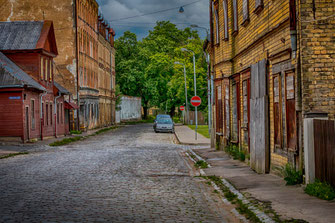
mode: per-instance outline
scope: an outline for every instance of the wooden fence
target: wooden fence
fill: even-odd
[[[328,182],[335,187],[335,121],[329,120],[314,120],[313,124],[314,126],[314,142],[315,164],[315,178],[319,179],[319,180]]]
[[[198,124],[201,125],[206,125],[207,123],[207,118],[204,116],[207,114],[200,111],[198,111],[197,114]],[[189,116],[190,122],[188,123],[195,125],[195,111],[189,111]]]

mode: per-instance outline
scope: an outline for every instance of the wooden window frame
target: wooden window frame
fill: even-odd
[[[281,73],[277,73],[272,76],[272,83],[273,87],[272,91],[273,95],[273,112],[275,112],[276,108],[276,103],[278,103],[278,119],[275,118],[277,117],[274,117],[274,121],[275,123],[277,121],[278,129],[275,128],[276,124],[274,123],[274,139],[275,151],[279,150],[277,149],[283,150],[283,139],[282,141],[283,135],[283,130],[282,123],[283,125],[282,118],[282,80]],[[278,102],[275,102],[275,81],[276,77],[278,80]],[[279,145],[276,141],[276,135],[279,137]],[[277,134],[276,134],[276,130],[277,132],[278,130]]]
[[[221,1],[223,2],[223,6],[224,20],[224,40],[227,41],[229,40],[229,26],[228,22],[229,24],[228,8],[228,4],[227,0],[226,0]]]
[[[216,1],[212,6],[214,12],[215,24],[216,24],[215,27],[215,45],[219,45],[220,41],[220,31],[219,14],[219,10],[218,5],[219,5]]]
[[[46,102],[45,104],[46,108],[45,112],[46,116],[45,118],[46,120],[45,125],[48,126],[49,124],[49,116],[48,103]]]
[[[243,16],[242,15],[243,20],[241,24],[241,25],[245,27],[246,26],[248,25],[250,21],[249,8],[249,0],[242,0],[242,4]]]
[[[237,0],[232,0],[233,2],[232,6],[233,6],[233,31],[232,35],[235,36],[238,34],[238,4]]]
[[[53,111],[52,107],[53,109],[52,101],[49,106],[50,106],[50,124],[52,127],[53,123]]]
[[[36,126],[35,111],[35,99],[31,99],[31,129],[34,130],[35,130]]]
[[[40,58],[40,79],[43,80],[44,80],[44,59],[42,55]]]
[[[263,0],[255,0],[255,8],[253,12],[258,15],[263,10],[264,6]]]
[[[236,104],[236,119],[237,124],[236,128],[237,132],[236,140],[232,138],[231,142],[234,143],[238,143],[241,141],[239,140],[240,134],[240,117],[241,113],[240,108],[241,110],[240,90],[240,74],[234,74],[232,78],[232,94],[234,93],[233,89],[235,86],[236,90],[236,101],[232,101],[233,104],[232,108],[233,107],[235,102]],[[234,125],[234,114],[232,117],[232,135],[233,137]],[[232,96],[232,100],[233,100],[234,96],[233,94]],[[232,113],[234,112],[233,110]]]

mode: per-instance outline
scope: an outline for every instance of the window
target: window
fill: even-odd
[[[223,114],[222,97],[222,91],[221,80],[216,87],[216,111],[217,109],[216,116],[216,132],[218,132],[222,133],[223,129],[223,118],[222,120]]]
[[[47,59],[44,58],[44,80],[47,81],[47,71],[48,73],[47,66]]]
[[[255,0],[255,6],[254,13],[257,14],[258,14],[262,11],[264,7],[263,2],[263,0]]]
[[[40,66],[40,77],[42,81],[44,78],[44,63],[43,58],[41,55]]]
[[[273,76],[273,99],[274,103],[273,107],[274,117],[274,136],[275,148],[278,153],[278,149],[286,151],[289,149],[296,150],[296,122],[295,99],[295,90],[294,86],[295,84],[294,75],[294,71],[290,71],[288,72],[281,72]]]
[[[60,113],[61,117],[61,123],[64,123],[63,110],[64,112],[63,107],[63,103],[61,103],[61,109]]]
[[[53,66],[51,58],[49,61],[49,71],[50,69],[49,73],[50,71],[49,82],[51,82],[53,78],[53,71],[52,73],[53,69]]]
[[[48,113],[49,115],[48,110],[48,103],[46,103],[46,124],[48,127],[49,123],[49,116]]]
[[[50,107],[50,125],[53,125],[53,113],[52,110],[53,112],[52,107],[53,107],[51,102]]]
[[[229,26],[228,21],[228,5],[227,0],[223,0],[224,17],[224,39],[227,41],[229,38],[229,33],[228,33],[229,31],[228,24]]]
[[[31,100],[31,127],[33,131],[35,128],[35,101],[33,100]]]
[[[40,124],[46,125],[45,124],[44,111],[44,103],[42,103],[42,108],[41,106],[42,113],[43,123]]]
[[[242,26],[246,26],[249,22],[250,21],[249,16],[249,0],[244,0],[242,1],[243,7],[243,17]]]
[[[239,140],[239,131],[240,125],[239,127],[240,115],[240,88],[238,80],[240,78],[236,77],[238,78],[235,78],[232,87],[232,109],[232,139],[234,142],[238,142]]]
[[[57,124],[59,124],[60,120],[60,113],[59,115],[60,111],[59,107],[60,107],[58,102],[57,104]]]
[[[230,106],[229,102],[230,94],[230,89],[229,80],[227,77],[224,81],[224,95],[224,113],[225,117],[224,123],[225,121],[225,126],[224,133],[226,138],[229,138],[230,136]]]
[[[216,27],[215,34],[215,38],[216,44],[219,44],[220,40],[219,37],[220,32],[219,34],[219,23],[218,8],[218,3],[215,7],[213,4],[213,9],[215,16],[215,22],[216,26],[214,27]]]
[[[238,9],[237,0],[233,0],[233,23],[234,27],[233,25],[234,29],[233,34],[237,34],[238,30]]]

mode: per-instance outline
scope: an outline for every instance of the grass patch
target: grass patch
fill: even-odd
[[[305,193],[309,194],[309,195],[317,197],[324,200],[333,200],[335,197],[335,189],[329,184],[325,182],[322,182],[317,179],[316,180],[314,183],[310,184],[307,185],[305,189]]]
[[[301,171],[296,171],[292,164],[288,163],[287,163],[283,171],[284,179],[286,181],[286,185],[292,185],[301,184],[303,181],[303,176]]]
[[[82,131],[76,130],[72,130],[71,129],[70,134],[76,134],[77,135],[82,134]]]
[[[250,222],[260,223],[261,221],[256,215],[256,214],[251,211],[248,206],[249,205],[243,204],[243,202],[239,199],[238,199],[237,195],[236,195],[229,190],[229,188],[224,185],[220,177],[214,176],[203,177],[212,181],[220,188],[227,200],[231,201],[232,203],[237,205],[236,209],[237,209],[239,213],[244,215]]]
[[[97,131],[92,135],[98,135],[105,132],[115,129],[119,128],[116,126],[112,126],[107,128],[106,128],[98,130],[99,131]]]
[[[26,155],[30,153],[26,152],[20,152],[18,153],[12,153],[2,156],[0,156],[0,159],[4,159],[16,156],[21,155]]]
[[[246,157],[251,157],[249,156],[248,156],[247,152],[243,150],[240,150],[238,146],[233,144],[232,144],[225,146],[225,152],[229,154],[234,160],[239,160],[243,162],[245,161]]]
[[[175,116],[172,118],[174,123],[182,123],[182,122],[179,117]]]
[[[85,137],[79,136],[75,136],[77,137],[67,138],[66,138],[62,140],[56,141],[48,145],[51,146],[60,146],[68,144],[74,142],[81,140],[81,139]]]
[[[197,132],[207,138],[211,138],[210,137],[208,130],[208,125],[198,125]],[[193,125],[189,125],[187,126],[193,130],[195,130],[195,127],[197,126]]]
[[[196,162],[195,165],[196,168],[200,168],[203,169],[208,168],[208,163],[203,160],[200,160]]]

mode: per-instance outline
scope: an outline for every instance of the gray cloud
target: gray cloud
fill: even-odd
[[[173,23],[177,24],[178,28],[184,28],[192,24],[197,24],[197,25],[209,28],[209,0],[202,0],[194,4],[184,7],[184,13],[179,13],[177,9],[160,13],[134,18],[124,20],[112,21],[122,18],[139,15],[176,7],[196,1],[197,0],[97,0],[100,6],[100,10],[103,14],[105,20],[108,20],[117,33],[117,37],[121,36],[125,31],[129,30],[137,34],[140,39],[146,36],[149,30],[155,26],[156,21],[168,20]],[[206,36],[204,30],[199,30],[200,35],[204,38]]]

